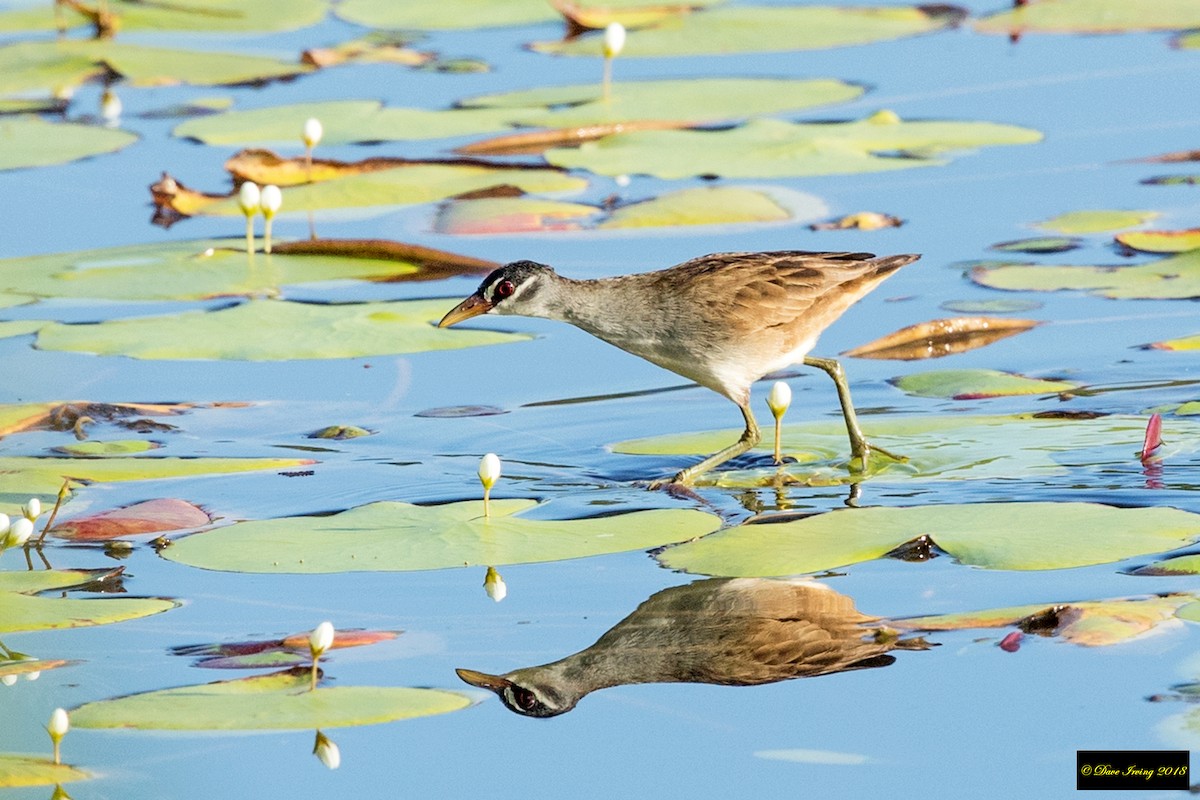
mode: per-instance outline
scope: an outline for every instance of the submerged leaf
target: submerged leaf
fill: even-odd
[[[324,573],[369,571],[400,571],[545,562],[655,547],[701,535],[719,527],[720,519],[701,511],[674,509],[646,510],[599,518],[563,520],[528,519],[515,515],[537,506],[533,500],[496,500],[490,500],[490,517],[484,517],[482,502],[469,501],[421,507],[401,502],[377,502],[331,515],[245,522],[180,539],[163,555],[170,560],[206,569],[259,573]]]
[[[842,353],[847,356],[878,359],[915,360],[942,357],[975,349],[1023,332],[1041,323],[1034,320],[995,318],[991,317],[960,317],[951,319],[940,319],[912,325],[865,344]]]
[[[374,724],[450,712],[470,706],[471,700],[462,694],[441,690],[395,687],[347,686],[309,690],[309,669],[303,668],[265,675],[142,693],[84,704],[70,711],[71,725],[80,728],[114,728],[148,730],[239,730],[244,731],[316,729]]]
[[[936,505],[905,508],[879,507],[837,510],[777,524],[743,524],[664,551],[658,558],[667,567],[706,575],[765,577],[813,573],[883,557],[906,542],[924,536],[962,563],[993,569],[1024,570],[1061,569],[1114,562],[1139,555],[1166,551],[1189,544],[1200,537],[1200,515],[1165,507],[1121,508],[1089,503],[1039,502]]]
[[[1079,388],[1078,384],[1065,381],[1031,378],[1018,374],[985,369],[962,369],[958,370],[941,370],[905,375],[888,381],[908,394],[924,397],[937,397],[958,400],[970,400],[1009,396],[1050,394],[1067,392]]]

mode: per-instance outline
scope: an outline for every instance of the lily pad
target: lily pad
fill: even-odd
[[[1082,290],[1094,295],[1116,299],[1187,299],[1200,297],[1200,249],[1145,263],[1125,266],[997,264],[972,267],[968,273],[972,282],[995,289],[1037,291]]]
[[[1091,503],[1039,502],[935,505],[905,508],[880,507],[838,510],[781,523],[741,525],[665,551],[657,557],[666,567],[709,575],[748,577],[769,577],[818,572],[879,558],[921,535],[965,565],[1007,570],[1050,570],[1109,563],[1144,554],[1162,552],[1184,546],[1200,538],[1200,515],[1171,508],[1119,508]]]
[[[148,440],[127,440],[107,441],[89,440],[53,448],[53,452],[58,454],[79,457],[103,457],[124,456],[147,452],[159,448],[161,444]]]
[[[0,788],[10,788],[30,786],[53,786],[64,783],[86,780],[92,777],[89,773],[68,764],[55,764],[49,756],[9,753],[0,753]]]
[[[1200,248],[1200,227],[1186,230],[1134,231],[1117,234],[1115,238],[1117,242],[1134,250],[1157,253],[1177,253]]]
[[[600,213],[600,208],[591,205],[522,197],[510,198],[499,197],[453,201],[440,208],[432,228],[438,232],[455,235],[493,235],[503,233],[518,233],[578,230],[583,226],[583,221]]]
[[[375,141],[401,141],[444,138],[500,131],[509,128],[510,111],[491,109],[432,110],[419,108],[385,108],[381,102],[370,100],[346,100],[315,103],[307,103],[227,112],[186,121],[173,129],[173,136],[198,140],[209,145],[301,146],[300,135],[305,121],[311,117],[321,119],[323,126],[322,145],[331,145]]]
[[[452,712],[470,706],[472,701],[463,694],[442,690],[396,687],[346,686],[309,690],[309,669],[304,668],[245,678],[148,692],[84,704],[69,712],[73,727],[190,731],[249,731],[313,729],[366,725]]]
[[[172,600],[157,598],[127,598],[82,599],[34,596],[34,593],[54,588],[63,589],[79,585],[81,577],[109,577],[116,574],[108,570],[102,575],[86,571],[48,571],[39,573],[23,573],[34,577],[23,580],[8,578],[9,573],[0,573],[0,633],[72,628],[107,624],[145,617],[173,609],[180,604]]]
[[[1042,304],[1036,301],[1012,299],[992,299],[988,300],[964,300],[943,302],[940,306],[943,310],[959,313],[972,314],[1023,313],[1041,308]]]
[[[958,370],[939,370],[905,375],[888,381],[907,394],[924,397],[937,397],[958,400],[969,400],[1022,395],[1040,395],[1067,392],[1079,388],[1078,384],[1065,381],[1031,378],[1018,374],[985,369],[962,369]]]
[[[859,173],[931,166],[946,162],[937,156],[951,151],[990,145],[1033,143],[1041,139],[1041,134],[1031,129],[983,122],[917,121],[876,122],[871,119],[838,123],[793,123],[770,119],[753,119],[741,126],[722,130],[680,130],[640,131],[609,136],[571,148],[554,148],[545,152],[546,161],[565,168],[579,168],[606,175],[646,174],[669,179],[701,175],[720,175],[728,177],[777,177]]]
[[[696,510],[668,509],[646,510],[599,518],[564,520],[528,519],[518,515],[538,506],[534,500],[491,500],[490,518],[484,516],[482,502],[466,501],[434,506],[420,506],[397,502],[377,502],[331,515],[244,522],[180,539],[162,555],[169,560],[206,569],[259,573],[326,573],[368,571],[403,571],[545,562],[657,547],[708,533],[720,526],[719,518]]]
[[[1148,344],[1142,346],[1145,349],[1172,351],[1190,351],[1200,349],[1200,333],[1187,336],[1155,342]]]
[[[1073,237],[1037,237],[1003,242],[992,245],[989,249],[1005,252],[1015,252],[1035,254],[1056,253],[1078,249],[1081,245],[1081,240]]]
[[[722,121],[800,110],[854,100],[864,93],[864,87],[833,79],[708,78],[617,82],[608,101],[603,98],[598,83],[545,87],[472,97],[461,101],[458,105],[468,108],[506,109],[510,122],[526,126],[561,128],[637,120]]]
[[[52,123],[35,116],[0,117],[0,171],[61,164],[122,149],[137,140],[137,136],[128,132],[96,126],[73,123]]]
[[[391,0],[342,0],[334,9],[337,16],[345,21],[370,27],[395,30],[406,29],[450,29],[498,27],[522,25],[553,21],[559,17],[546,0],[508,0],[498,3],[491,0],[444,0],[434,3],[398,3]]]
[[[295,30],[317,23],[326,15],[328,8],[327,0],[256,0],[252,4],[235,0],[189,0],[187,4],[146,3],[135,0],[107,0],[106,7],[118,20],[119,29],[126,32],[148,31],[228,32],[282,31]],[[53,4],[18,0],[13,8],[0,14],[0,31],[56,30],[58,25]],[[64,18],[70,28],[90,24],[89,20],[65,7]]]
[[[735,6],[701,10],[690,14],[669,17],[654,26],[630,32],[623,54],[632,57],[731,54],[821,49],[889,40],[936,31],[958,23],[963,13],[948,6],[895,7],[773,6]],[[575,39],[535,43],[530,46],[536,51],[560,55],[601,56],[600,42],[597,36],[583,36]]]
[[[1178,30],[1200,27],[1200,8],[1190,0],[1156,0],[1150,3],[1132,3],[1127,0],[1039,0],[1010,10],[988,16],[974,23],[976,30],[987,33],[1110,33],[1155,30]]]
[[[209,515],[197,506],[179,499],[157,499],[84,517],[79,517],[61,521],[49,532],[55,537],[76,541],[104,541],[120,537],[191,529],[206,526],[211,522]]]
[[[34,673],[39,674],[43,672],[79,663],[62,659],[44,659],[32,658],[6,659],[0,658],[0,676],[21,675],[28,675],[32,677],[37,677]],[[0,786],[4,785],[0,780]]]
[[[1200,555],[1193,554],[1157,561],[1132,570],[1130,574],[1148,576],[1200,575]]]
[[[1037,223],[1037,227],[1066,234],[1086,234],[1103,232],[1140,225],[1157,217],[1160,213],[1153,211],[1098,210],[1084,210],[1065,213]]]
[[[172,648],[172,654],[194,657],[193,665],[202,668],[229,669],[244,669],[279,668],[311,665],[312,658],[309,640],[310,632],[292,635],[282,639],[193,645]],[[363,646],[394,640],[400,635],[401,631],[373,631],[338,629],[329,650]]]
[[[193,311],[170,315],[82,324],[49,323],[39,330],[36,345],[39,349],[126,356],[140,359],[269,361],[282,360],[348,358],[452,349],[527,340],[528,335],[471,329],[448,331],[433,326],[448,309],[446,300],[420,300],[334,305],[321,305],[273,300],[253,300],[213,312]]]
[[[939,319],[908,326],[871,342],[844,352],[843,355],[862,358],[908,360],[938,358],[975,349],[1018,334],[1040,324],[1034,320],[1011,319],[984,317],[961,317],[952,319]]]
[[[1142,443],[1146,426],[1145,417],[1112,415],[1094,419],[1059,419],[1020,415],[1013,416],[923,415],[913,417],[871,416],[867,431],[873,443],[909,457],[904,463],[882,458],[872,460],[865,478],[872,482],[888,483],[921,480],[1043,479],[1067,473],[1063,458],[1074,464],[1128,463]],[[782,430],[782,450],[793,462],[777,467],[719,472],[707,479],[716,485],[733,488],[775,485],[779,482],[812,485],[836,485],[859,479],[845,470],[847,445],[844,425],[837,421],[785,425]],[[663,436],[617,443],[611,447],[618,453],[665,455],[699,455],[712,453],[736,440],[740,431],[727,430]],[[1168,435],[1174,445],[1186,452],[1200,448],[1200,426],[1183,419],[1172,421]],[[759,450],[769,454],[771,445],[763,444]]]

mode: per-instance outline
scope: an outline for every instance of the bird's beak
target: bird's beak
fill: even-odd
[[[459,677],[466,682],[479,688],[487,689],[494,692],[500,692],[505,688],[511,686],[511,682],[501,676],[492,675],[464,668],[458,668],[456,671]]]
[[[492,309],[493,305],[480,294],[475,293],[464,300],[444,316],[438,324],[438,328],[445,328],[467,319],[486,313]]]

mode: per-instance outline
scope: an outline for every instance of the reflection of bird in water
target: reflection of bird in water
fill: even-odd
[[[548,664],[520,669],[498,676],[461,668],[456,671],[465,682],[494,691],[510,710],[527,716],[550,717],[572,710],[580,699],[596,689],[633,683],[690,682],[729,685],[753,685],[892,664],[891,649],[926,650],[930,645],[921,638],[899,639],[897,633],[856,610],[852,599],[812,580],[710,579],[657,592],[584,651]]]

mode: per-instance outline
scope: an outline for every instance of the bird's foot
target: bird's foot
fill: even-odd
[[[910,459],[906,456],[894,453],[886,449],[871,444],[863,440],[859,446],[853,447],[850,460],[850,467],[852,472],[866,472],[868,468],[871,453],[877,453],[898,463],[907,463]]]

